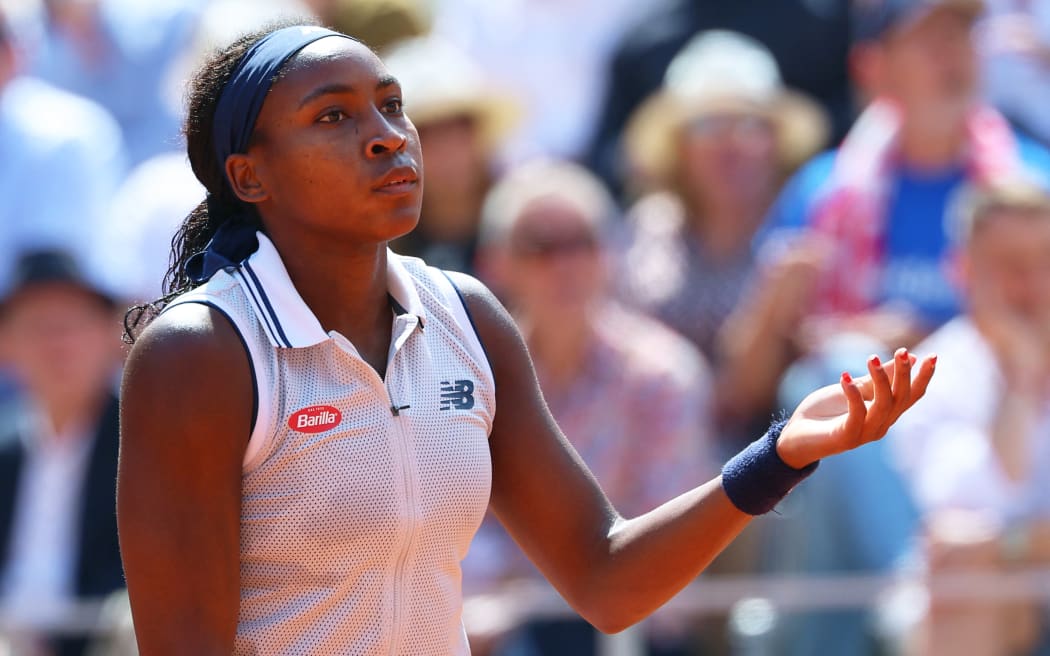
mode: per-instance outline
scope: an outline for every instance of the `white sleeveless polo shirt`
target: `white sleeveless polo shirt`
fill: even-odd
[[[307,654],[444,656],[470,653],[463,626],[460,564],[487,508],[492,477],[488,441],[495,410],[494,382],[489,363],[458,291],[441,271],[388,251],[387,275],[392,309],[392,335],[385,380],[361,358],[353,345],[337,332],[326,333],[294,288],[273,244],[260,232],[258,250],[239,266],[227,268],[169,304],[204,303],[226,314],[238,331],[250,356],[256,389],[256,418],[243,463],[240,532],[240,603],[235,654]]]

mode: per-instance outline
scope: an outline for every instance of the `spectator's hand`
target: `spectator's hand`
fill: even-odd
[[[770,323],[770,329],[781,335],[792,336],[797,330],[799,323],[811,308],[818,278],[828,256],[829,245],[819,237],[800,238],[763,273],[762,290],[759,295],[761,307],[759,313]]]
[[[892,424],[924,394],[934,371],[936,356],[927,357],[922,362],[915,380],[911,380],[911,369],[917,359],[902,348],[897,350],[893,361],[882,364],[875,355],[868,359],[869,375],[853,381],[847,373],[843,374],[838,385],[831,385],[813,392],[802,401],[782,431],[777,444],[777,451],[783,461],[790,466],[800,468],[825,457],[846,451],[883,437]]]

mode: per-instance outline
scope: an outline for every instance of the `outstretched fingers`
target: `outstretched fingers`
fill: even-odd
[[[863,442],[863,435],[868,409],[861,391],[861,385],[854,381],[848,372],[843,372],[840,379],[840,384],[846,398],[848,410],[846,420],[842,428],[842,432],[852,444],[857,445]]]
[[[873,440],[880,436],[882,428],[890,423],[894,405],[893,391],[888,369],[893,369],[883,365],[877,355],[871,355],[867,363],[872,389],[872,402],[868,409],[865,431],[865,441]]]
[[[896,420],[911,404],[912,386],[911,373],[912,365],[917,359],[904,348],[898,348],[894,355],[893,378],[892,384],[893,406],[890,423]],[[883,428],[888,428],[888,424]]]
[[[932,354],[925,358],[920,365],[918,372],[911,386],[911,397],[905,410],[913,405],[917,401],[924,396],[926,392],[935,370],[937,359],[937,354]]]
[[[868,405],[864,440],[869,441],[880,438],[898,418],[925,394],[935,369],[936,355],[924,358],[913,380],[912,375],[917,358],[902,347],[896,351],[892,360],[882,364],[877,356],[871,356],[868,361],[869,375],[853,382]]]

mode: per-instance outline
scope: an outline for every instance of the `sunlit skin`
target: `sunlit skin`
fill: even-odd
[[[400,86],[377,57],[363,45],[348,39],[328,38],[311,43],[292,60],[266,98],[247,154],[230,156],[226,168],[235,193],[257,207],[267,231],[281,255],[292,281],[326,328],[338,330],[353,341],[367,362],[382,373],[389,343],[385,272],[387,242],[412,230],[418,221],[422,197],[422,157],[417,132],[403,110]],[[336,297],[351,300],[337,305],[329,301]]]
[[[238,624],[242,460],[251,426],[253,385],[247,357],[236,331],[217,310],[187,303],[163,313],[141,334],[129,357],[124,377],[118,507],[121,546],[141,654],[227,654],[232,651]],[[382,376],[392,329],[386,277],[386,241],[412,228],[418,219],[422,178],[417,133],[400,109],[397,88],[376,56],[347,39],[326,38],[296,56],[265,102],[254,142],[246,154],[230,156],[225,165],[237,196],[256,205],[299,293],[325,329],[342,332]],[[647,616],[691,581],[751,520],[731,503],[716,478],[637,518],[620,517],[558,428],[545,405],[526,347],[510,316],[486,288],[469,276],[454,274],[485,346],[496,382],[496,414],[489,440],[493,471],[490,507],[538,568],[582,616],[604,631],[619,631]],[[814,394],[800,406],[776,446],[785,463],[797,467],[883,436],[891,423],[922,394],[933,372],[933,360],[924,360],[912,384],[912,360],[905,352],[881,368],[872,362],[870,379],[842,382]]]

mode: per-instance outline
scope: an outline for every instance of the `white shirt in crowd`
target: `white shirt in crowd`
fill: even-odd
[[[961,317],[949,322],[915,349],[915,353],[938,353],[938,368],[925,397],[898,421],[889,438],[894,455],[922,514],[952,509],[975,511],[1004,524],[1036,517],[1050,517],[1050,497],[1044,489],[1050,473],[1050,402],[1028,438],[1031,466],[1026,479],[1011,481],[1004,471],[992,444],[991,430],[1004,387],[1004,380],[993,351],[969,318]]]
[[[9,559],[0,572],[0,600],[6,614],[17,618],[20,624],[45,626],[64,617],[64,605],[73,599],[77,561],[78,527],[80,520],[80,496],[93,442],[86,430],[76,429],[63,434],[55,434],[42,417],[26,418],[26,426],[20,433],[24,440],[25,457],[19,478],[10,540]]]

